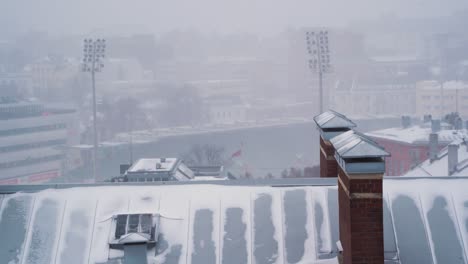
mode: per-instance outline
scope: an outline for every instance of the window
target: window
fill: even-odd
[[[123,214],[121,215],[117,215],[116,219],[115,232],[115,239],[120,239],[124,235],[131,233],[143,233],[152,236],[153,230],[152,232],[153,226],[153,214]]]
[[[67,144],[65,139],[61,139],[59,140],[54,140],[39,142],[30,143],[26,144],[20,144],[9,146],[0,147],[0,153],[9,152],[19,151],[24,150],[39,148],[53,146],[58,146]]]
[[[411,149],[409,153],[410,155],[411,163],[411,167],[413,167],[417,166],[420,162],[420,153],[419,149]]]
[[[23,160],[12,161],[8,162],[0,163],[0,169],[6,169],[15,167],[19,167],[48,162],[60,160],[64,158],[64,156],[62,155],[51,155],[53,156],[48,156],[37,158],[29,158],[29,157]]]
[[[67,125],[63,124],[55,124],[53,125],[49,125],[33,127],[4,130],[0,131],[0,136],[8,136],[15,135],[32,133],[57,130],[65,129]]]

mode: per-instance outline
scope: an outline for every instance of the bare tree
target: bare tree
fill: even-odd
[[[202,145],[196,144],[191,147],[189,151],[181,155],[186,164],[191,165],[203,166],[220,165],[224,164],[224,155],[225,149],[219,146],[210,144],[206,144]]]

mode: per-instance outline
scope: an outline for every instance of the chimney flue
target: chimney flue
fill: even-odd
[[[331,142],[336,150],[336,156],[339,165],[338,184],[339,221],[340,241],[343,250],[340,258],[343,264],[361,263],[372,264],[384,264],[383,199],[383,175],[385,171],[385,157],[390,156],[385,150],[370,139],[359,133],[351,130],[343,134],[332,139]],[[349,153],[349,149],[353,148],[362,150],[358,152]]]
[[[333,177],[337,177],[338,173],[338,165],[336,160],[334,156],[336,151],[330,141],[331,139],[348,131],[352,128],[356,126],[354,123],[345,116],[335,111],[330,110],[319,115],[314,117],[314,120],[320,132],[320,177],[324,178]]]
[[[437,159],[438,151],[438,134],[436,133],[431,133],[429,136],[429,157],[431,162],[435,161]]]
[[[448,147],[448,156],[447,154],[448,160],[448,174],[449,176],[456,172],[458,163],[458,150],[459,146],[456,144],[450,144]]]
[[[401,119],[401,123],[403,128],[407,128],[411,126],[411,120],[410,116],[402,116]]]
[[[436,133],[440,131],[441,129],[441,124],[440,120],[432,120],[431,123],[431,129],[433,133]]]
[[[432,121],[432,115],[428,114],[430,115],[424,115],[423,117],[423,121],[424,123],[428,123]]]

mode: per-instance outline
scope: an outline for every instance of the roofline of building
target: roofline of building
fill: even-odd
[[[48,189],[65,189],[81,187],[107,187],[111,186],[115,187],[122,186],[140,186],[144,187],[153,186],[174,186],[197,185],[207,185],[261,187],[291,187],[314,186],[337,186],[337,178],[289,178],[285,179],[262,179],[256,180],[248,179],[221,181],[181,181],[153,182],[130,182],[112,183],[108,182],[92,184],[55,184],[33,185],[0,185],[0,194],[10,194],[20,192],[36,192]],[[408,181],[425,179],[430,180],[452,180],[461,179],[468,180],[468,176],[426,176],[416,177],[388,176],[383,178],[386,180]]]
[[[287,179],[261,179],[255,180],[249,179],[218,181],[180,181],[146,182],[119,182],[113,183],[109,182],[84,184],[54,184],[32,185],[4,185],[0,186],[0,194],[8,194],[20,192],[35,192],[50,189],[63,189],[83,187],[130,186],[140,186],[144,187],[153,186],[172,186],[195,185],[213,185],[234,186],[279,187],[289,187],[312,186],[337,186],[337,178],[289,178]]]
[[[369,137],[373,140],[380,140],[397,143],[401,143],[410,146],[428,146],[429,142],[429,140],[423,140],[407,141],[400,139],[397,138],[391,139],[387,137],[380,135],[373,134],[371,132],[367,133],[363,133],[368,137]],[[444,140],[439,138],[439,145],[445,145],[450,143],[454,141],[456,139],[452,140]]]

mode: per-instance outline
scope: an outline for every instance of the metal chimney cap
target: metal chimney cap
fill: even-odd
[[[314,120],[318,127],[322,129],[343,128],[351,128],[356,127],[356,124],[344,115],[332,110],[328,110],[328,111],[314,117]]]

